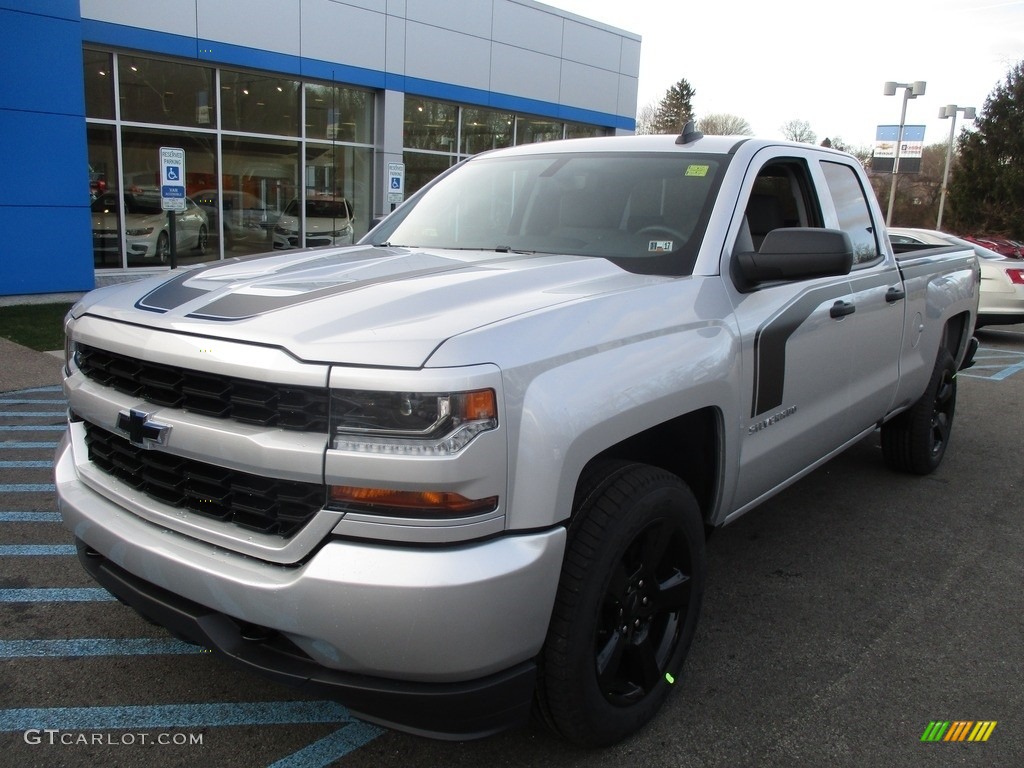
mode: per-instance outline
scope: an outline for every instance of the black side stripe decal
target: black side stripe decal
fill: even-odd
[[[850,294],[849,283],[843,282],[814,289],[804,294],[763,324],[754,335],[754,392],[752,401],[751,418],[778,407],[783,403],[786,361],[786,346],[790,338],[797,330],[823,302]]]

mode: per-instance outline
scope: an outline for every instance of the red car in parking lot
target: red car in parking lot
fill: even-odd
[[[963,239],[983,246],[1004,256],[1012,258],[1024,258],[1024,244],[1017,241],[1006,238],[995,236],[970,236],[964,235]]]

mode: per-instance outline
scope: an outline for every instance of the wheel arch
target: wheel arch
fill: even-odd
[[[594,464],[607,460],[618,460],[651,465],[661,468],[681,478],[688,486],[696,499],[705,523],[711,520],[721,494],[724,425],[721,410],[709,406],[670,419],[628,437],[598,453],[587,462],[577,479],[577,488]]]

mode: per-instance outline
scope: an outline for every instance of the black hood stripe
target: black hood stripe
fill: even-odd
[[[361,280],[335,281],[323,287],[283,296],[227,292],[189,313],[189,318],[223,321],[240,320],[304,303],[377,285],[468,269],[484,268],[495,265],[525,259],[528,255],[503,253],[499,256],[480,260],[451,260],[439,265]],[[230,284],[221,283],[209,288],[185,284],[210,270],[219,269],[232,262],[223,261],[198,269],[193,269],[174,277],[148,293],[136,302],[136,308],[153,312],[169,312],[208,294],[220,292]],[[310,266],[309,261],[296,265],[287,265],[274,272],[257,276],[239,276],[238,283],[256,285],[289,279],[290,274]],[[395,251],[372,249],[349,255],[340,265],[396,255]],[[232,259],[238,263],[244,259]]]

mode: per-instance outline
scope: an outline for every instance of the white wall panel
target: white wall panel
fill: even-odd
[[[619,74],[618,79],[619,85],[618,89],[616,114],[629,115],[633,115],[637,112],[638,86],[638,78],[634,76],[623,75]]]
[[[493,47],[490,86],[491,91],[550,102],[557,102],[559,97],[559,86],[561,62],[559,58],[496,43]]]
[[[301,20],[301,47],[303,56],[328,62],[339,61],[347,65],[380,71],[385,69],[387,17],[382,13],[329,0],[304,0]]]
[[[339,5],[348,5],[383,14],[387,12],[388,0],[326,0]]]
[[[563,21],[561,16],[536,6],[526,6],[504,0],[495,0],[494,11],[494,41],[558,57],[561,57]]]
[[[560,102],[566,105],[610,113],[616,113],[618,106],[619,75],[614,72],[568,61],[563,61],[560,89]]]
[[[640,64],[641,44],[639,40],[627,38],[621,38],[621,56],[619,68],[619,72],[636,78],[639,72]]]
[[[432,81],[443,99],[448,85],[536,100],[556,107],[569,106],[630,118],[635,112],[640,50],[639,36],[529,0],[80,0],[82,18],[180,36],[221,42],[254,50],[253,65],[264,66],[259,51],[290,55],[316,63],[316,72],[333,63],[391,75]],[[476,94],[454,94],[451,99],[476,101]]]
[[[564,40],[563,55],[566,59],[588,65],[618,72],[621,59],[621,37],[608,31],[567,19],[564,23]]]
[[[225,2],[221,0],[197,0],[198,12],[198,37],[263,50],[297,56],[301,54],[300,47],[300,10],[301,0],[246,0],[242,2]],[[154,7],[157,3],[146,3],[146,7]]]
[[[451,84],[486,90],[489,86],[490,52],[490,42],[473,36],[416,23],[408,22],[406,32],[406,75]]]
[[[417,22],[488,39],[492,33],[492,0],[406,0],[406,17],[411,22]]]
[[[406,68],[406,24],[404,20],[393,16],[387,16],[385,55],[386,71],[395,74],[405,74]],[[396,2],[401,2],[405,0],[390,0],[389,5]]]
[[[132,2],[111,2],[111,0],[81,0],[80,7],[82,18],[147,29],[191,37],[195,37],[197,32],[197,0],[164,0],[158,3]]]

